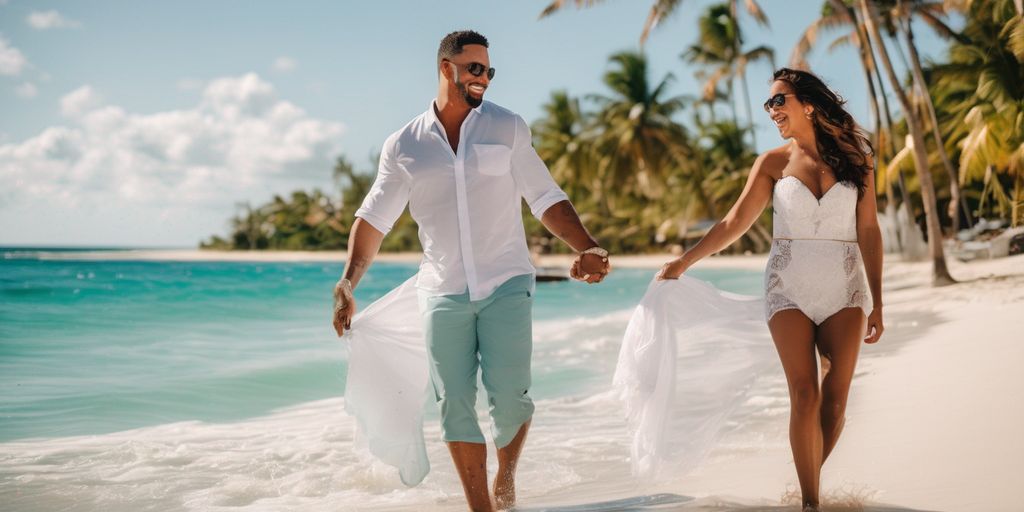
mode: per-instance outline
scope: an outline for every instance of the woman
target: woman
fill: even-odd
[[[760,155],[752,166],[744,191],[723,220],[716,224],[698,244],[678,258],[667,263],[658,274],[658,280],[676,279],[701,258],[721,251],[745,233],[772,199],[774,210],[774,238],[765,277],[765,302],[767,323],[787,379],[791,403],[790,440],[802,494],[804,510],[818,510],[820,470],[836,443],[844,425],[844,412],[861,340],[875,344],[883,332],[881,289],[882,259],[881,236],[877,221],[873,167],[870,142],[843,106],[844,101],[811,72],[783,68],[775,72],[765,108],[787,144]],[[824,376],[819,382],[815,350],[820,354]]]

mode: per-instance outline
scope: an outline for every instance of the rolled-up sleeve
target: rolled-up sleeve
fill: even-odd
[[[388,233],[404,210],[408,202],[410,193],[410,182],[408,174],[395,163],[395,143],[394,139],[388,139],[382,150],[377,176],[369,191],[364,199],[360,208],[356,211],[355,216],[365,220],[382,233]]]
[[[546,166],[532,146],[530,129],[521,117],[516,116],[516,127],[515,140],[512,155],[511,170],[520,193],[529,206],[533,215],[539,219],[549,207],[568,198],[564,191],[555,183]]]

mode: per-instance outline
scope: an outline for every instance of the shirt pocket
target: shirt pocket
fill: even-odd
[[[480,174],[491,176],[501,176],[507,174],[510,170],[512,152],[510,147],[500,144],[473,144],[473,155],[476,161],[476,168]]]

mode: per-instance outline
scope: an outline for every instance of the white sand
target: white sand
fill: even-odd
[[[961,284],[940,288],[928,287],[930,264],[887,262],[884,283],[886,333],[877,345],[864,345],[848,408],[846,429],[835,451],[824,467],[822,487],[824,496],[859,495],[875,503],[886,503],[916,510],[989,511],[1023,510],[1020,497],[1024,476],[1020,468],[1024,458],[1024,403],[1019,396],[1024,387],[1020,366],[1024,358],[1024,256],[962,263],[951,261],[951,272]],[[735,496],[740,498],[777,500],[786,488],[797,489],[784,416],[767,429],[761,447],[741,457],[715,457],[680,484],[663,490],[691,496]]]

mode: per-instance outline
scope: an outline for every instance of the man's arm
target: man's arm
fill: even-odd
[[[534,214],[552,234],[567,243],[570,247],[579,252],[599,246],[598,242],[589,234],[582,224],[576,211],[567,196],[553,180],[546,166],[533,148],[529,128],[521,117],[515,116],[516,130],[512,161],[512,172],[518,188]],[[590,283],[600,282],[610,269],[606,257],[590,254],[579,256],[571,267],[570,274],[574,279],[585,280]]]
[[[343,275],[335,287],[333,325],[339,337],[351,326],[351,321],[356,312],[353,289],[368,269],[380,248],[383,237],[392,227],[407,206],[410,190],[410,182],[407,175],[393,160],[395,141],[394,135],[386,141],[382,150],[377,176],[361,205],[355,214],[356,218],[349,234],[348,255]]]
[[[342,278],[335,287],[335,313],[333,323],[335,329],[339,337],[351,326],[351,320],[356,312],[356,304],[352,293],[353,289],[368,269],[379,250],[385,233],[383,233],[361,218],[356,218],[350,233],[348,248],[348,256]]]
[[[583,225],[575,209],[569,200],[562,200],[549,207],[542,215],[540,220],[551,233],[562,240],[578,253],[594,247],[599,247],[598,243],[589,233]],[[584,254],[574,263],[571,270],[572,277],[592,283],[600,282],[611,268],[606,259],[594,254]]]

